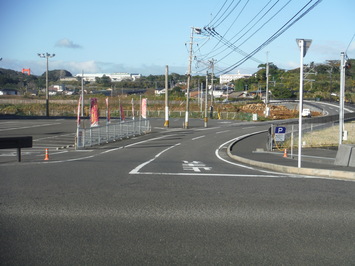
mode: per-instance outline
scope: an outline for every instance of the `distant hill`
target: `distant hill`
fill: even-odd
[[[32,88],[41,87],[45,87],[45,79],[46,73],[44,72],[41,76],[31,75],[26,74],[18,71],[7,69],[0,68],[0,89],[10,88],[15,89],[19,89],[25,87]],[[68,77],[72,77],[71,73],[65,70],[52,70],[48,72],[48,78],[49,82],[55,82],[62,78]]]

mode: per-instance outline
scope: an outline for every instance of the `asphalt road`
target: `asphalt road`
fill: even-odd
[[[267,125],[263,123],[238,123],[225,121],[211,120],[208,128],[203,128],[203,120],[192,120],[190,129],[181,129],[182,120],[171,120],[171,128],[163,129],[164,120],[152,120],[153,133],[109,144],[85,151],[76,151],[71,148],[51,153],[49,161],[43,161],[43,156],[30,148],[20,164],[8,156],[0,156],[0,261],[2,265],[233,265],[353,265],[355,260],[355,183],[275,173],[242,165],[229,159],[224,151],[232,139],[248,133],[266,129]],[[50,144],[50,135],[65,135],[70,132],[75,121],[57,120],[58,125],[44,125],[54,121],[42,120],[26,124],[22,129],[14,122],[17,134],[37,133],[34,138]]]

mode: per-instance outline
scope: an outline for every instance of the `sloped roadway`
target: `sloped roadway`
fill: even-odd
[[[2,265],[248,265],[352,265],[355,259],[355,182],[350,182],[275,173],[249,167],[230,160],[225,151],[231,140],[248,133],[266,129],[268,124],[246,123],[211,120],[208,128],[204,128],[201,120],[191,120],[189,129],[181,129],[182,120],[171,120],[169,129],[163,129],[164,120],[151,120],[154,131],[150,134],[102,146],[86,152],[70,151],[46,162],[30,161],[20,163],[0,164],[0,255]]]

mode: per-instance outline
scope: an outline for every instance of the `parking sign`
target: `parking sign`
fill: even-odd
[[[285,134],[286,132],[286,127],[276,127],[275,129],[275,133],[278,134]]]

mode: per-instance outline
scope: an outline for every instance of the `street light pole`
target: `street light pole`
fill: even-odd
[[[344,109],[345,89],[345,65],[346,67],[345,53],[343,52],[341,53],[340,70],[340,86],[339,113],[339,145],[341,145],[343,140],[344,134]]]
[[[303,100],[303,59],[307,52],[307,51],[311,44],[312,40],[298,39],[295,40],[300,48],[300,79],[299,100],[299,130],[298,151],[298,168],[301,168],[301,162],[302,142],[302,120]]]
[[[38,53],[38,56],[42,58],[46,58],[46,116],[49,117],[49,98],[48,81],[48,59],[54,57],[55,55],[56,54],[42,53]]]
[[[164,127],[169,127],[169,105],[168,96],[169,98],[168,89],[168,81],[169,69],[168,65],[166,65],[165,74],[165,120]]]

